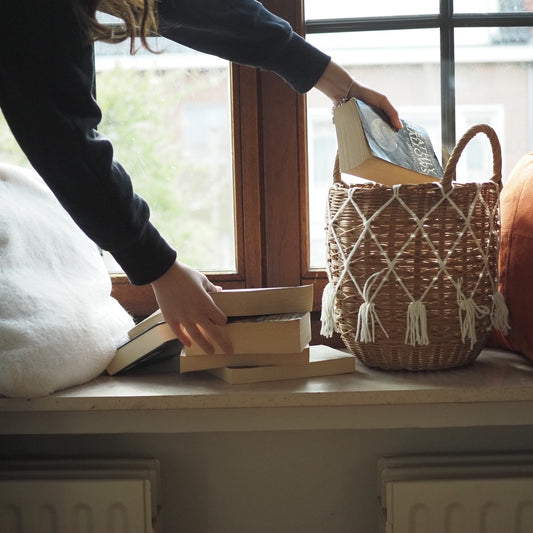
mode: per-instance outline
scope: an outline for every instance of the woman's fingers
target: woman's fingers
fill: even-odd
[[[209,281],[205,275],[180,262],[176,261],[166,273],[152,283],[156,298],[167,323],[171,326],[177,337],[185,346],[190,346],[193,341],[207,353],[215,352],[214,346],[218,345],[226,353],[232,353],[232,348],[227,331],[220,327],[226,323],[227,317],[216,305],[208,293],[220,290],[220,288]]]
[[[190,338],[207,354],[213,354],[215,350],[212,344],[208,340],[205,334],[201,330],[198,325],[193,323],[188,324],[183,326],[187,332]]]
[[[191,339],[180,323],[173,321],[166,321],[178,339],[184,346],[189,347],[192,343]]]
[[[385,95],[369,88],[354,81],[350,90],[349,95],[351,97],[355,97],[363,101],[369,105],[382,109],[388,117],[395,129],[402,129],[403,125],[400,119],[398,112]]]
[[[225,354],[229,354],[233,353],[233,347],[229,336],[216,324],[211,321],[206,322],[202,325],[192,322],[181,323],[175,321],[169,325],[177,337],[186,347],[190,347],[194,341],[206,354],[213,354],[215,351],[215,345],[219,346]]]
[[[233,347],[229,337],[220,326],[217,325],[211,322],[201,325],[195,324],[192,326],[193,330],[192,331],[186,326],[187,331],[191,336],[206,353],[212,353],[215,351],[213,345],[219,346],[225,354],[229,354],[233,353]]]

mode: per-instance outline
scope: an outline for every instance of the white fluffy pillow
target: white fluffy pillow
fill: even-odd
[[[57,390],[89,381],[104,371],[119,345],[127,339],[127,332],[133,325],[132,319],[116,300],[111,297],[111,283],[100,255],[94,243],[81,231],[35,172],[10,165],[0,163],[0,394],[6,396],[27,397],[42,396]]]

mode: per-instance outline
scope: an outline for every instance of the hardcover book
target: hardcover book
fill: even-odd
[[[287,353],[301,352],[311,341],[311,331],[310,312],[303,313],[288,313],[280,314],[230,318],[227,324],[222,326],[232,342],[234,354]],[[188,356],[205,356],[204,350],[194,341],[190,346],[185,346],[183,352]],[[215,354],[224,354],[219,346],[215,344]]]
[[[105,370],[111,375],[125,372],[135,367],[149,363],[163,360],[180,354],[183,347],[182,343],[178,340],[169,326],[165,322],[154,325],[121,346],[117,350],[113,358]]]
[[[293,353],[257,353],[233,354],[229,355],[225,354],[205,355],[187,355],[182,352],[179,358],[180,368],[181,373],[225,367],[235,367],[265,365],[266,366],[278,366],[282,365],[297,366],[306,365],[309,361],[309,346],[300,351]]]
[[[229,317],[259,316],[263,315],[287,313],[299,313],[311,311],[313,306],[313,285],[303,285],[305,286],[261,288],[227,289],[219,292],[209,293],[218,307]],[[160,310],[156,311],[129,331],[130,340],[150,327],[165,321]]]
[[[354,98],[336,107],[334,111],[334,120],[338,143],[340,171],[387,185],[430,182],[442,179],[443,169],[435,154],[430,138],[425,129],[418,125],[402,120],[403,129],[396,131],[391,125],[388,119],[381,110],[370,106]]]
[[[231,384],[240,384],[320,376],[334,375],[355,372],[355,357],[350,353],[323,345],[310,345],[309,362],[303,365],[261,366],[253,366],[241,368],[233,367],[216,368],[207,371]]]

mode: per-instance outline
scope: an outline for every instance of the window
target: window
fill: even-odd
[[[132,57],[129,53],[129,42],[119,45],[95,44],[96,90],[103,117],[100,128],[113,142],[117,157],[131,174],[134,187],[150,204],[153,222],[176,249],[181,260],[207,273],[216,282],[225,286],[262,285],[258,268],[262,260],[259,212],[250,200],[259,197],[258,141],[257,124],[257,92],[256,73],[249,69],[242,69],[218,58],[191,50],[159,37],[150,39],[151,49],[162,52],[156,55],[142,49]],[[155,302],[149,289],[132,287],[109,254],[103,253],[109,269],[113,273],[116,296],[138,315],[145,315],[153,309]]]
[[[325,207],[336,145],[330,102],[314,89],[306,97],[297,95],[274,74],[228,64],[181,49],[169,49],[163,54],[138,56],[143,61],[160,62],[142,71],[138,93],[156,95],[164,111],[158,120],[176,122],[174,143],[163,148],[162,156],[152,152],[149,144],[139,151],[133,138],[117,144],[118,159],[138,159],[125,164],[132,174],[152,173],[156,164],[162,191],[162,223],[174,206],[193,208],[193,213],[180,219],[176,243],[180,256],[195,262],[196,246],[200,247],[198,264],[218,283],[227,286],[270,286],[315,283],[317,311],[325,281]],[[354,2],[350,0],[264,0],[264,6],[290,21],[293,27],[347,68],[358,80],[387,94],[405,119],[422,124],[429,132],[438,154],[449,152],[463,132],[474,123],[487,122],[495,128],[502,144],[504,177],[522,155],[533,148],[533,41],[533,3],[529,0],[382,0],[378,2]],[[491,160],[488,142],[477,138],[461,161],[458,175],[478,180],[490,176]],[[154,305],[149,288],[133,288],[121,277],[114,278],[118,296],[139,315],[148,313]],[[173,76],[187,76],[188,94],[170,94],[154,84],[166,77],[174,85]],[[102,65],[97,97],[104,106],[106,69]],[[113,136],[113,107],[110,103],[104,133]],[[139,127],[148,128],[157,110],[148,107],[146,119]],[[158,131],[148,130],[156,139],[154,146],[162,140]],[[7,143],[0,132],[2,158]],[[128,69],[127,62],[120,67],[125,77]],[[213,245],[206,242],[220,244],[219,251],[213,253]],[[203,202],[210,195],[215,203]],[[201,193],[192,201],[192,192]]]
[[[152,220],[171,245],[180,251],[180,259],[196,268],[212,272],[236,272],[235,249],[231,107],[229,86],[230,70],[228,62],[193,51],[162,38],[152,39],[150,45],[162,54],[155,54],[143,49],[132,56],[129,51],[129,41],[115,45],[99,42],[95,43],[95,61],[97,97],[103,116],[99,129],[113,142],[117,159],[129,170],[135,190],[150,204]],[[107,255],[110,271],[121,270]]]
[[[502,145],[504,178],[516,161],[533,147],[533,107],[531,99],[533,92],[533,48],[532,44],[533,2],[518,0],[458,0],[422,1],[412,0],[399,3],[392,0],[364,4],[341,0],[325,3],[318,0],[305,0],[307,39],[326,51],[362,82],[386,93],[399,110],[403,118],[423,125],[428,131],[438,154],[445,160],[458,138],[471,126],[478,123],[487,123],[495,129]],[[309,152],[310,255],[313,267],[324,266],[326,259],[322,244],[316,235],[317,219],[325,195],[323,182],[313,177],[316,172],[323,173],[323,159],[333,161],[335,147],[325,140],[336,137],[332,123],[327,133],[323,127],[319,134],[322,153],[318,154],[312,149],[317,133],[315,121],[325,103],[318,95],[310,94],[307,101]],[[489,178],[492,173],[492,157],[489,143],[482,137],[476,137],[460,160],[457,176],[477,180]]]

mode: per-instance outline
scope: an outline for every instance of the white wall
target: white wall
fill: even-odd
[[[130,434],[58,436],[0,436],[1,458],[76,457],[154,457],[161,461],[164,520],[164,533],[377,533],[377,461],[381,456],[390,455],[450,452],[488,452],[531,451],[533,447],[533,428],[511,427],[479,428],[471,429],[284,431],[135,435]]]

